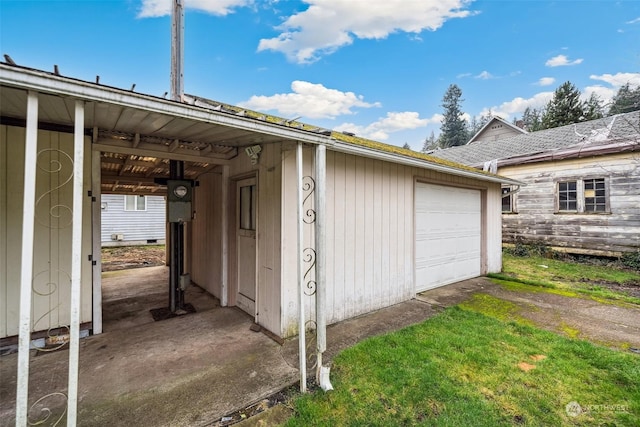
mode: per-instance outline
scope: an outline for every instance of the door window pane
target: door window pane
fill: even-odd
[[[240,228],[246,230],[256,230],[256,185],[240,186]]]

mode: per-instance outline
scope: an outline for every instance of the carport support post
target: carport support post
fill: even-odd
[[[296,149],[296,168],[297,206],[297,247],[298,259],[297,270],[298,288],[299,320],[299,359],[300,381],[300,392],[306,393],[306,361],[305,338],[304,290],[303,266],[304,260],[302,251],[304,246],[303,233],[303,220],[304,216],[303,207],[303,190],[302,186],[303,178],[303,152],[302,143],[298,141]]]
[[[77,413],[78,385],[79,351],[80,327],[81,287],[82,261],[83,178],[84,166],[84,105],[82,101],[76,101],[75,106],[74,139],[74,163],[73,186],[72,243],[71,286],[69,359],[68,392],[67,426],[76,427]]]
[[[19,341],[16,404],[16,426],[27,426],[28,417],[29,352],[30,346],[33,263],[34,233],[35,201],[36,178],[35,173],[37,158],[38,108],[38,96],[37,92],[28,91],[27,100],[24,181],[24,189],[22,231],[21,271],[20,292]]]
[[[320,370],[322,366],[322,357],[325,350],[326,352],[326,268],[325,245],[325,232],[326,180],[326,146],[320,144],[316,146],[315,155],[315,175],[316,187],[314,204],[316,213],[315,220],[316,277],[316,324],[317,346],[317,361],[316,382],[320,384]]]

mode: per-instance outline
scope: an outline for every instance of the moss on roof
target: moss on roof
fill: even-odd
[[[338,141],[360,146],[367,148],[417,159],[440,165],[457,169],[479,173],[489,176],[495,176],[497,175],[455,162],[435,157],[430,155],[404,148],[367,139],[361,137],[353,136],[338,132],[332,132],[332,137]]]
[[[495,174],[491,173],[455,162],[428,155],[423,153],[376,141],[336,131],[330,131],[330,136],[337,141],[355,145],[366,148],[416,159],[447,167],[481,174],[489,176],[498,176]],[[242,114],[246,117],[305,131],[312,132],[316,132],[323,129],[318,127],[300,122],[279,117],[215,101],[212,102],[218,104],[225,110],[238,114]]]

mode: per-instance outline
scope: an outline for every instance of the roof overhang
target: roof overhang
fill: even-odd
[[[422,159],[381,151],[337,141],[330,149],[336,151],[359,156],[371,158],[434,171],[467,178],[477,179],[482,181],[521,186],[526,185],[523,182],[506,177],[468,168],[456,167],[434,162],[427,161]]]

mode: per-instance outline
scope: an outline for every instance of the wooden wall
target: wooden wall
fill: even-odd
[[[636,153],[627,153],[580,159],[565,160],[506,167],[500,168],[498,173],[528,183],[515,195],[514,202],[517,213],[503,215],[503,233],[505,242],[541,243],[576,251],[604,255],[610,255],[616,252],[640,250],[640,155]],[[555,182],[575,178],[605,178],[609,193],[610,213],[601,214],[585,213],[554,213],[555,205]]]
[[[221,168],[199,177],[200,186],[196,188],[194,207],[196,216],[191,225],[192,233],[190,273],[193,281],[221,299],[222,285],[222,234],[226,232],[228,239],[228,280],[226,284],[228,291],[229,304],[234,306],[237,292],[235,269],[236,247],[234,243],[236,236],[235,188],[237,180],[254,175],[257,179],[258,196],[257,207],[257,257],[256,261],[257,283],[255,320],[265,328],[279,335],[280,331],[281,278],[280,239],[280,195],[282,175],[281,148],[280,143],[263,145],[258,164],[253,166],[242,149],[229,166],[229,177],[227,185],[228,200],[224,201],[222,192],[223,182]],[[224,230],[221,221],[223,208],[228,210],[228,228]]]
[[[32,331],[40,331],[64,326],[70,323],[71,217],[73,185],[68,179],[72,177],[73,135],[65,133],[38,131],[38,163],[33,172],[36,176],[36,199],[34,263],[34,273],[32,315]],[[25,128],[0,125],[0,338],[18,334],[22,229]],[[83,208],[83,240],[81,306],[81,322],[90,322],[92,318],[92,268],[88,256],[92,253],[91,212],[91,202],[87,195]],[[85,144],[84,195],[91,189],[91,147],[87,137]]]
[[[333,323],[413,298],[415,294],[414,273],[414,191],[416,179],[437,183],[482,189],[486,210],[483,226],[486,230],[483,248],[483,272],[499,272],[501,268],[500,184],[492,184],[392,163],[328,151],[327,156],[327,317],[328,323]],[[295,185],[295,151],[283,151],[282,245],[283,261],[283,324],[282,333],[285,337],[297,334],[296,232]],[[305,174],[312,174],[312,150],[305,150]],[[307,318],[314,318],[313,299],[307,298]],[[312,234],[311,229],[305,229],[307,235]]]

